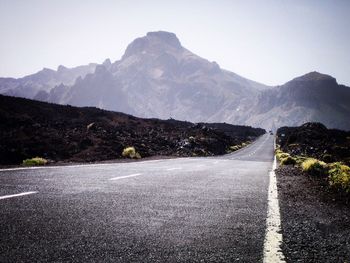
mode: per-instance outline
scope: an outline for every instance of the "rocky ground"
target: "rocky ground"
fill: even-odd
[[[279,167],[276,171],[281,213],[283,241],[283,251],[288,262],[350,262],[350,195],[341,189],[330,187],[329,178],[327,174],[312,176],[302,171],[301,166],[286,165]],[[277,136],[276,141],[281,151],[287,153],[296,158],[303,157],[311,157],[328,163],[339,162],[349,165],[350,155],[350,132],[330,129],[319,123],[307,123],[298,127],[283,127],[277,130]]]
[[[298,127],[282,127],[277,130],[277,142],[280,146],[281,150],[295,156],[303,156],[312,157],[328,163],[332,162],[341,161],[346,164],[350,165],[350,131],[345,131],[333,129],[327,129],[322,123],[307,123]]]
[[[340,193],[331,191],[327,186],[325,180],[321,178],[311,177],[305,174],[299,169],[290,165],[281,167],[276,170],[280,204],[283,238],[283,251],[287,261],[291,263],[300,262],[327,262],[332,263],[339,262],[343,263],[350,262],[350,204],[349,199],[344,198]]]
[[[280,204],[283,236],[283,251],[288,262],[350,262],[350,194],[338,188],[330,187],[328,173],[313,176],[303,171],[300,166],[286,165],[280,167],[276,170]],[[299,127],[283,127],[277,130],[277,142],[281,151],[289,154],[294,157],[312,157],[327,163],[340,162],[349,165],[350,155],[350,132],[330,129],[319,123],[307,123]]]
[[[209,156],[227,153],[232,145],[238,145],[252,140],[265,133],[263,129],[225,124],[210,124],[202,123],[196,124],[173,120],[143,119],[120,113],[112,112],[89,107],[82,108],[52,104],[24,99],[5,96],[0,96],[0,165],[21,164],[24,159],[39,156],[57,162],[89,162],[118,159],[122,158],[122,152],[125,147],[134,146],[142,158],[154,156]]]

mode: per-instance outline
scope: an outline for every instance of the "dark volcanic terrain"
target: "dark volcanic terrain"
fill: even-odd
[[[90,162],[122,158],[122,152],[125,147],[134,146],[142,157],[157,156],[210,156],[228,153],[230,146],[253,140],[266,132],[262,129],[224,124],[208,124],[202,123],[196,124],[173,120],[146,119],[138,118],[122,113],[112,112],[89,107],[83,108],[59,105],[25,99],[5,96],[0,95],[0,165],[19,164],[25,159],[39,156],[53,161],[78,162]]]
[[[350,131],[345,131],[334,129],[327,129],[322,123],[305,123],[304,125],[297,127],[282,127],[277,130],[277,142],[280,146],[281,150],[295,156],[295,155],[312,157],[324,161],[328,163],[331,162],[341,161],[349,165],[350,163]]]
[[[322,123],[307,123],[299,127],[282,127],[277,130],[277,142],[280,146],[280,150],[296,158],[309,157],[324,161],[324,172],[317,175],[309,172],[298,165],[281,165],[276,171],[281,213],[283,241],[283,252],[288,262],[350,262],[350,194],[337,187],[331,187],[331,176],[328,172],[326,163],[331,166],[334,161],[349,165],[350,155],[350,132],[332,129],[327,129]],[[344,183],[347,178],[344,171],[343,177]]]

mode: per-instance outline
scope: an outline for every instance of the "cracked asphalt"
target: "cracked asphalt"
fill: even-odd
[[[5,170],[0,171],[0,197],[6,197],[0,200],[0,262],[262,262],[267,208],[268,174],[272,166],[273,156],[273,136],[266,134],[251,145],[237,152],[219,157],[166,159],[141,162],[47,167],[37,169]],[[36,192],[18,196],[9,196],[28,192]]]

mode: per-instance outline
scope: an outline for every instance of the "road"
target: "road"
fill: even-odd
[[[258,139],[255,143],[235,153],[219,157],[201,158],[183,158],[124,163],[72,166],[46,167],[37,169],[5,170],[0,171],[0,262],[262,262],[267,209],[267,201],[269,178],[268,174],[272,167],[273,155],[273,136],[267,134]]]

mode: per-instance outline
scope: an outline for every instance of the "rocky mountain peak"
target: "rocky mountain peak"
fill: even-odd
[[[58,72],[62,72],[68,69],[64,66],[63,65],[59,65],[57,69]]]
[[[181,50],[182,48],[180,41],[174,33],[162,31],[158,31],[156,32],[148,32],[146,36],[136,39],[130,44],[128,46],[123,57],[123,59],[128,57],[134,55],[141,53],[156,53],[163,52],[167,50]]]
[[[107,73],[107,69],[105,65],[103,63],[102,65],[98,65],[96,66],[94,74],[100,75],[103,74]]]
[[[44,67],[44,68],[40,71],[35,74],[40,73],[52,73],[55,71],[49,68]]]
[[[112,64],[110,59],[109,58],[105,59],[105,61],[101,64],[108,68],[110,65],[111,67],[111,63]]]
[[[291,82],[296,81],[329,81],[336,82],[336,79],[329,75],[323,74],[316,71],[314,71],[309,73],[308,73],[302,76],[296,78],[291,81]]]
[[[162,31],[157,31],[155,32],[148,32],[146,36],[150,41],[160,41],[165,43],[175,48],[181,48],[181,44],[179,40],[175,34],[170,32]]]

